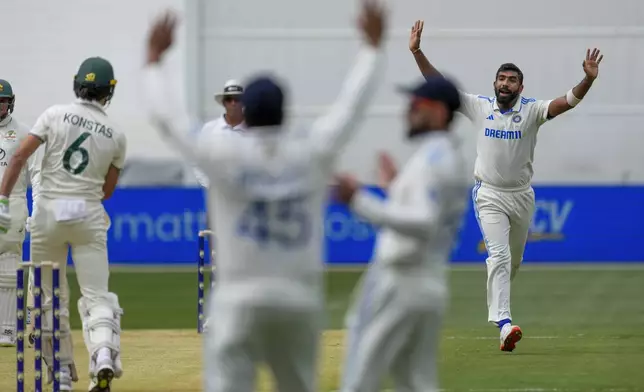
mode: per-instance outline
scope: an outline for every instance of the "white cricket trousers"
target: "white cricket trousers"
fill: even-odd
[[[381,390],[382,383],[387,374],[392,376],[396,392],[438,392],[438,359],[440,334],[447,294],[446,284],[441,279],[416,270],[398,271],[385,268],[372,264],[362,278],[356,290],[358,294],[347,317],[348,336],[346,345],[347,350],[342,379],[341,392],[376,392]]]
[[[321,295],[316,294],[311,296],[305,293],[312,289],[298,290],[288,290],[289,283],[281,283],[287,290],[262,290],[261,283],[239,286],[218,281],[211,296],[208,314],[209,325],[204,335],[204,392],[255,392],[256,376],[259,364],[264,363],[273,374],[277,392],[317,392],[317,363],[324,310]],[[312,298],[311,304],[304,306],[294,306],[285,302],[292,302]],[[257,299],[241,298],[249,295],[257,295]]]
[[[522,262],[526,243],[535,208],[535,195],[531,185],[521,189],[505,190],[490,185],[477,180],[472,192],[474,208],[488,254],[486,262],[487,268],[487,291],[488,321],[496,323],[502,320],[512,319],[510,308],[511,284]]]
[[[105,211],[101,202],[87,202],[87,215],[85,219],[74,222],[57,222],[54,216],[54,206],[55,200],[47,198],[40,195],[35,202],[30,223],[31,231],[31,241],[30,245],[32,262],[52,261],[60,264],[61,287],[66,287],[66,280],[61,279],[66,275],[66,268],[68,253],[70,247],[81,295],[91,300],[102,300],[108,297],[109,271],[107,249],[107,230],[108,224],[105,218]],[[42,292],[43,298],[42,309],[50,310],[52,305],[51,268],[42,268]],[[69,309],[69,296],[63,296],[60,303],[61,309]],[[61,328],[68,327],[61,324]]]

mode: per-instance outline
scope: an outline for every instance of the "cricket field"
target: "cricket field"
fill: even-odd
[[[499,351],[498,329],[487,323],[484,264],[452,268],[450,307],[444,324],[440,361],[440,385],[444,391],[535,392],[644,391],[644,266],[568,265],[523,266],[512,286],[513,316],[524,332],[524,337],[513,354]],[[118,294],[125,313],[122,320],[122,356],[125,372],[123,378],[114,381],[113,392],[202,391],[201,340],[196,331],[197,269],[169,268],[165,269],[120,267],[111,274],[111,290]],[[351,297],[352,290],[362,272],[354,270],[334,270],[327,273],[327,330],[323,336],[319,371],[321,392],[338,389],[344,353],[343,319]],[[72,287],[72,320],[76,357],[82,381],[74,385],[77,391],[87,391],[87,356],[80,331],[76,303],[78,291],[74,275],[70,270],[69,276]],[[15,391],[15,348],[0,348],[0,391]],[[31,349],[26,349],[26,390],[33,390],[33,357]],[[257,385],[257,391],[273,391],[271,377],[263,370]],[[391,388],[391,383],[385,382],[383,389]]]

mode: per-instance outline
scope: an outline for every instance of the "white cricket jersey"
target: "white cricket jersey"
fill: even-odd
[[[201,133],[206,132],[226,132],[239,133],[244,131],[247,127],[243,122],[235,126],[232,126],[225,120],[225,114],[216,119],[206,123],[200,131]],[[207,176],[197,167],[195,165],[194,169],[194,173],[197,180],[200,185],[205,188],[208,188],[209,184]]]
[[[70,104],[52,106],[41,115],[30,133],[40,138],[44,144],[44,148],[41,174],[40,195],[44,197],[53,198],[65,197],[72,198],[80,198],[92,201],[101,201],[104,196],[103,187],[108,170],[112,164],[119,169],[123,168],[126,150],[126,137],[108,117],[100,104],[81,100],[77,100]]]
[[[478,129],[477,144],[477,155],[474,172],[476,179],[493,186],[509,190],[516,189],[522,189],[530,186],[533,173],[533,161],[538,129],[547,121],[549,100],[537,100],[520,96],[516,103],[510,111],[502,113],[497,103],[496,99],[480,95],[461,93],[461,107],[460,111],[472,121]]]
[[[384,200],[366,190],[361,191],[355,195],[351,205],[355,212],[377,226],[381,226],[376,243],[373,262],[387,268],[411,270],[421,275],[430,277],[434,283],[435,288],[446,288],[445,271],[466,209],[471,179],[462,150],[452,133],[437,131],[418,138],[424,138],[421,146],[412,156],[388,188],[388,197]]]
[[[17,150],[21,143],[28,134],[29,130],[26,126],[20,123],[10,115],[0,121],[0,181],[3,176],[13,155]],[[27,169],[29,163],[22,170],[14,187],[10,196],[13,198],[19,198],[26,199],[26,192],[28,183],[27,174]]]
[[[321,293],[321,273],[323,268],[324,216],[332,170],[337,157],[356,129],[374,92],[381,57],[378,51],[369,46],[361,50],[337,100],[328,114],[315,122],[309,132],[289,132],[281,128],[250,128],[244,133],[200,133],[198,140],[188,139],[188,133],[177,130],[177,119],[183,116],[172,115],[172,110],[183,106],[168,102],[166,98],[175,95],[166,92],[168,79],[158,66],[149,66],[145,71],[146,88],[152,120],[164,137],[187,159],[195,159],[210,181],[209,200],[209,217],[217,236],[217,261],[218,287],[232,284],[249,288],[245,290],[237,290],[238,300],[310,304],[310,291]],[[186,127],[189,120],[185,119],[178,124]],[[295,291],[303,295],[280,295]]]

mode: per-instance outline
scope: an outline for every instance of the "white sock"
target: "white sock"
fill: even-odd
[[[0,288],[0,333],[5,335],[5,329],[15,330],[16,316],[16,289]]]

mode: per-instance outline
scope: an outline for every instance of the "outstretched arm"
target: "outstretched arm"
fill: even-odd
[[[351,206],[357,214],[361,216],[376,226],[384,226],[403,235],[418,238],[425,238],[429,237],[432,229],[434,227],[439,216],[438,209],[434,202],[430,198],[429,193],[421,195],[414,195],[414,202],[404,206],[394,204],[381,199],[373,194],[363,190],[358,193],[353,200]]]
[[[381,64],[381,55],[380,50],[385,21],[385,13],[376,0],[363,0],[363,9],[359,25],[365,37],[365,42],[358,55],[354,66],[346,78],[340,94],[328,113],[315,122],[311,130],[312,141],[319,150],[326,154],[336,154],[348,141],[357,128],[356,124],[363,115],[374,94]]]
[[[409,47],[410,50],[413,55],[421,74],[426,78],[431,76],[442,75],[429,61],[420,47],[421,38],[424,25],[424,21],[420,20],[417,20],[412,27],[410,36]]]
[[[172,45],[176,23],[176,18],[171,13],[167,13],[164,17],[157,21],[151,29],[148,42],[148,53],[143,76],[145,98],[151,121],[164,139],[188,161],[195,161],[207,165],[215,160],[222,159],[228,150],[224,143],[218,143],[210,133],[200,133],[197,138],[189,130],[198,124],[192,122],[182,103],[176,101],[176,94],[172,91],[168,91],[168,82],[169,78],[165,73],[162,66],[162,57]]]
[[[30,182],[32,189],[32,195],[38,194],[41,180],[42,162],[44,158],[44,150],[45,148],[41,145],[32,156],[28,159],[27,163]]]
[[[346,203],[358,214],[376,226],[384,226],[403,235],[421,239],[429,237],[437,223],[440,215],[439,193],[442,189],[440,177],[435,174],[430,167],[425,167],[423,171],[418,173],[418,182],[407,190],[407,199],[404,205],[391,200],[384,200],[366,190],[360,190],[361,186],[351,175],[340,175],[336,177],[338,185],[337,190],[337,197],[339,201]]]
[[[417,20],[412,27],[409,42],[409,48],[423,77],[428,78],[434,76],[443,76],[429,61],[420,47],[422,33],[425,21]],[[458,110],[472,121],[475,122],[481,119],[479,106],[482,101],[477,95],[469,94],[460,90],[461,102],[461,108]]]
[[[551,101],[548,107],[547,119],[551,119],[575,107],[585,96],[591,87],[598,74],[598,67],[603,58],[599,50],[595,48],[591,51],[589,48],[587,51],[586,58],[583,63],[583,67],[585,74],[584,79],[574,87],[568,91],[566,95],[559,97]]]

